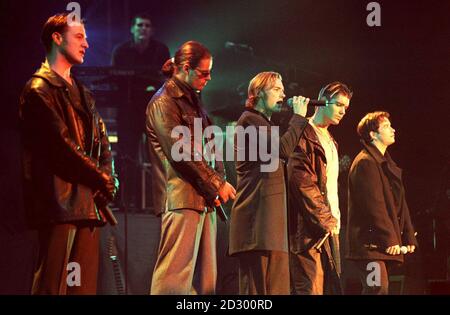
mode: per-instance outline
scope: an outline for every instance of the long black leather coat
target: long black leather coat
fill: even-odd
[[[215,161],[214,166],[206,161],[202,154],[202,143],[194,142],[194,130],[195,118],[202,120],[201,133],[210,122],[197,100],[193,100],[196,96],[179,87],[181,83],[172,77],[171,79],[167,80],[161,89],[152,97],[147,108],[146,128],[149,150],[150,160],[152,164],[153,188],[153,201],[155,214],[159,215],[167,211],[182,209],[190,209],[198,211],[212,210],[210,206],[218,194],[219,189],[225,183],[223,162]],[[176,161],[172,154],[172,148],[181,138],[172,136],[172,132],[176,126],[185,126],[189,131],[192,138],[186,136],[183,141],[188,141],[191,150],[188,154],[191,161],[185,160]]]
[[[337,220],[333,217],[327,197],[326,179],[326,158],[324,150],[312,126],[308,124],[296,148],[290,158],[288,164],[289,210],[289,223],[290,249],[292,253],[297,254],[312,247],[324,234],[332,230],[337,224]]]
[[[81,104],[75,104],[69,97],[69,92],[63,79],[50,69],[45,62],[26,84],[20,98],[19,112],[21,133],[23,177],[25,202],[29,223],[31,227],[60,223],[77,222],[91,223],[95,225],[102,225],[106,222],[99,212],[94,201],[94,193],[102,186],[101,171],[114,175],[113,160],[104,124],[95,107],[95,103],[90,92],[80,82],[76,81],[80,91]]]

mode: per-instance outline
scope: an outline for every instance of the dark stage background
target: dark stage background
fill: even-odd
[[[258,71],[275,70],[282,73],[288,96],[300,94],[316,98],[321,86],[335,80],[343,81],[353,88],[354,94],[349,111],[339,127],[332,130],[340,146],[340,154],[354,157],[360,149],[356,133],[356,124],[365,113],[376,110],[390,111],[398,142],[390,148],[391,155],[403,169],[408,201],[417,230],[421,248],[403,273],[413,275],[409,293],[422,293],[427,289],[427,280],[448,278],[449,228],[449,142],[450,44],[449,1],[381,1],[381,27],[369,27],[366,23],[368,1],[357,0],[321,1],[254,0],[250,1],[151,1],[100,0],[96,1],[80,1],[82,17],[87,19],[87,30],[90,47],[85,58],[85,66],[108,66],[113,46],[129,38],[129,20],[134,13],[148,11],[156,30],[156,38],[166,43],[172,55],[183,42],[193,39],[206,44],[215,55],[213,79],[204,91],[204,101],[210,114],[222,125],[238,118],[243,108],[243,97],[238,93],[246,91],[249,81]],[[18,97],[24,84],[44,59],[44,50],[39,41],[41,26],[50,15],[64,11],[69,1],[20,1],[2,0],[0,6],[2,40],[1,57],[1,127],[0,208],[0,293],[24,294],[28,292],[31,275],[30,267],[36,254],[34,235],[26,230],[21,199],[19,149],[17,119]],[[219,278],[224,293],[233,293],[233,270]],[[153,238],[143,247],[144,257],[153,250],[157,233],[143,234]],[[220,226],[219,247],[225,250],[227,238],[226,227]],[[226,49],[226,42],[243,43],[252,49]],[[157,219],[148,214],[146,228],[157,228]],[[145,293],[148,285],[134,289],[133,293]],[[139,244],[127,244],[134,252]],[[115,293],[103,286],[103,293]],[[145,277],[149,276],[150,266],[146,266]],[[128,259],[129,268],[133,268],[133,262]]]

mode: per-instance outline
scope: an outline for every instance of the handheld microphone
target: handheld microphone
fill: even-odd
[[[237,43],[229,41],[227,41],[224,46],[226,50],[227,49],[231,49],[240,50],[246,51],[253,52],[253,47],[247,44],[241,43]]]
[[[321,252],[321,248],[322,246],[325,242],[330,236],[330,233],[329,232],[325,234],[322,238],[318,240],[316,244],[313,246],[317,251]]]
[[[214,208],[218,216],[220,217],[222,221],[226,223],[228,221],[228,217],[226,212],[222,206],[222,204],[218,205],[220,206],[214,206]],[[219,196],[217,196],[216,199],[219,199]]]
[[[114,226],[118,224],[118,221],[114,215],[110,207],[106,204],[101,204],[104,202],[100,202],[97,206],[99,210],[104,216],[105,218],[111,226]],[[95,201],[98,194],[99,194],[98,190],[97,192],[95,192],[93,196]]]
[[[364,244],[364,247],[370,250],[375,250],[379,248],[376,244]],[[400,250],[401,254],[407,254],[408,252],[408,250],[406,246],[400,246]]]
[[[308,105],[315,106],[327,106],[327,105],[326,101],[322,100],[312,100],[311,98],[308,104]],[[293,98],[289,98],[287,101],[287,105],[291,108],[293,107]]]

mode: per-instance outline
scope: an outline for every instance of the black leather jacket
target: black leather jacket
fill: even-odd
[[[297,254],[312,247],[324,234],[330,231],[337,225],[337,221],[332,215],[330,206],[327,197],[326,180],[326,158],[325,153],[315,132],[312,126],[308,124],[300,140],[298,145],[289,159],[287,172],[288,176],[289,200],[289,224],[290,246],[291,252]]]
[[[171,77],[152,98],[147,108],[147,116],[146,125],[150,159],[152,164],[153,182],[153,200],[155,214],[159,215],[166,211],[181,209],[190,209],[204,212],[206,207],[211,211],[209,207],[218,194],[220,187],[225,183],[223,162],[216,160],[214,168],[200,155],[198,161],[194,160],[194,154],[202,152],[197,143],[191,137],[190,141],[191,149],[191,161],[174,161],[171,151],[173,146],[180,139],[171,137],[172,130],[177,126],[187,126],[193,138],[194,134],[194,118],[202,118],[201,105],[196,104],[192,96],[181,86],[181,82]],[[210,124],[209,119],[204,114],[204,124]]]
[[[79,222],[102,225],[106,222],[94,203],[94,193],[102,187],[101,171],[114,175],[114,164],[104,124],[96,109],[91,93],[79,82],[74,78],[80,90],[81,105],[71,101],[67,87],[62,78],[49,68],[45,62],[27,83],[21,95],[19,111],[22,148],[22,161],[25,205],[30,225],[32,227],[58,223]]]

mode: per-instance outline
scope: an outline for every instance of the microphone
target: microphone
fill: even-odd
[[[222,221],[226,223],[228,221],[228,217],[225,210],[223,208],[221,203],[219,206],[214,206],[214,208],[218,216],[220,217]],[[219,195],[218,197],[217,195],[216,199],[220,199]]]
[[[329,232],[325,234],[322,238],[317,241],[317,243],[313,246],[317,251],[321,252],[321,248],[325,242],[330,236],[330,233]]]
[[[308,105],[315,106],[327,106],[327,105],[326,101],[322,100],[316,100],[310,99]],[[289,98],[287,101],[287,105],[291,108],[293,107],[293,98]]]
[[[370,250],[375,250],[379,248],[376,244],[364,244],[364,247]],[[401,254],[407,254],[408,252],[408,250],[406,246],[400,246],[400,250]]]
[[[246,44],[240,43],[235,43],[230,41],[226,41],[225,44],[225,48],[228,49],[234,49],[238,50],[239,49],[241,50],[253,52],[253,47],[250,46]]]
[[[406,246],[402,246],[401,245],[400,250],[402,254],[406,254],[408,251]]]

